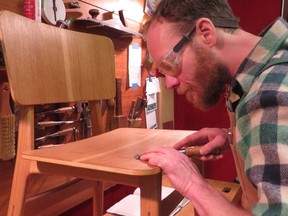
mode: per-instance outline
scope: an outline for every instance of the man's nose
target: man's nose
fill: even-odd
[[[166,87],[168,89],[172,89],[177,87],[177,85],[178,87],[180,83],[178,78],[167,75],[165,75]]]

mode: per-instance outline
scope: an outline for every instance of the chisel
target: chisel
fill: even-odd
[[[44,129],[46,127],[50,127],[64,124],[68,124],[66,125],[70,124],[77,123],[75,122],[81,121],[84,119],[82,118],[81,118],[78,120],[61,121],[45,121],[39,122],[36,124],[38,128],[39,127]]]
[[[188,157],[197,156],[203,156],[200,154],[200,150],[201,146],[192,146],[188,147],[185,147],[178,150],[178,152],[182,153],[188,156]],[[218,149],[217,149],[212,152],[212,153],[206,155],[218,155],[220,154],[222,150]],[[140,160],[141,154],[136,154],[135,153],[134,158],[138,160],[139,158]]]
[[[40,141],[44,140],[48,138],[55,137],[63,136],[68,134],[72,132],[74,132],[74,134],[77,129],[75,127],[71,127],[73,128],[70,128],[58,131],[55,133],[46,135],[35,139],[35,141]]]
[[[62,113],[70,112],[75,110],[75,107],[74,106],[70,106],[68,107],[64,107],[53,110],[46,111],[42,112],[36,114],[37,117],[44,117],[49,114]]]

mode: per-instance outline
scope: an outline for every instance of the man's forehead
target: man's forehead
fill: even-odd
[[[178,42],[179,38],[176,34],[172,24],[164,21],[156,21],[152,23],[146,36],[147,41],[148,45],[148,48],[149,50],[149,46],[153,46],[157,45],[157,48],[160,49],[164,48],[165,49],[171,49],[171,46],[173,46]],[[152,47],[150,48],[151,50],[152,48]]]
[[[171,38],[174,34],[175,36],[175,29],[172,27],[175,26],[171,23],[161,20],[160,20],[152,23],[149,29],[148,34],[150,34],[154,37],[156,37],[160,39],[164,39]]]

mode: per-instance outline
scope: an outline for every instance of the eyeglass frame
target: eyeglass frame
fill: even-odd
[[[196,28],[196,26],[193,26],[193,27],[189,32],[182,36],[182,37],[170,51],[161,57],[161,58],[158,62],[156,67],[158,68],[159,72],[165,75],[176,77],[180,73],[179,66],[181,60],[179,56],[180,55],[180,51],[184,46],[190,39],[191,35],[192,35]],[[210,19],[215,27],[226,28],[230,28],[235,29],[239,28],[239,19],[235,19],[217,18],[212,18],[214,19]],[[171,69],[171,73],[165,71],[165,66],[167,69],[167,65]]]

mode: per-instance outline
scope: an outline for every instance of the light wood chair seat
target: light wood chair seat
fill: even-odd
[[[134,155],[142,152],[147,149],[158,146],[171,146],[191,133],[191,131],[181,131],[159,130],[145,129],[125,128],[121,128],[85,140],[81,140],[74,143],[68,144],[52,149],[42,149],[35,151],[29,151],[22,154],[23,159],[29,160],[32,172],[39,172],[50,173],[68,176],[75,176],[86,179],[113,182],[131,186],[140,187],[141,191],[141,200],[142,206],[141,211],[141,215],[167,215],[177,203],[177,199],[174,200],[175,204],[167,206],[160,201],[162,177],[162,172],[160,168],[148,166],[147,164],[135,159]]]

